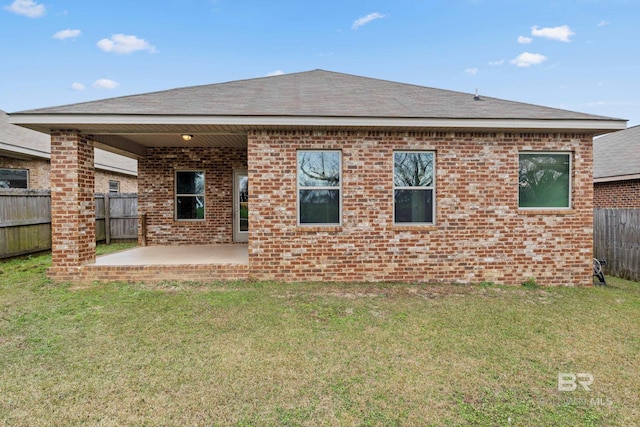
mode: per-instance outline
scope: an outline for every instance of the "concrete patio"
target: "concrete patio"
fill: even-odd
[[[156,265],[191,265],[214,264],[248,264],[248,246],[244,244],[221,244],[219,245],[161,246],[151,246],[139,247],[97,257],[96,262],[91,265],[102,266],[133,266]]]
[[[248,249],[247,244],[223,244],[219,245],[159,246],[138,247],[115,253],[97,257],[95,263],[85,265],[80,268],[77,282],[87,283],[98,282],[135,282],[154,283],[178,281],[210,282],[232,280],[245,280],[249,278]]]

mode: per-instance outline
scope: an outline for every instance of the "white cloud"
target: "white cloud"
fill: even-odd
[[[476,75],[479,71],[479,69],[477,68],[469,68],[465,70],[465,73],[469,75]]]
[[[115,34],[109,39],[101,39],[96,45],[105,52],[112,52],[120,54],[129,54],[138,51],[147,50],[151,53],[156,53],[156,48],[148,42],[133,35]]]
[[[109,79],[100,79],[96,81],[91,85],[95,88],[102,89],[113,89],[119,86],[119,83]]]
[[[543,62],[547,59],[544,55],[526,52],[525,51],[509,62],[519,67],[528,67],[539,64]]]
[[[266,75],[269,76],[277,76],[285,74],[282,70],[276,70],[271,72],[270,72]]]
[[[59,31],[52,36],[52,38],[62,40],[70,38],[75,38],[81,35],[81,30],[77,30],[65,29],[67,30],[63,30]]]
[[[614,105],[614,102],[610,101],[603,101],[599,100],[601,101],[596,101],[587,103],[588,106],[592,107],[599,106]]]
[[[26,16],[30,18],[36,18],[44,15],[46,11],[46,8],[44,4],[38,4],[31,0],[15,0],[9,6],[5,6],[5,9],[9,11],[17,14]]]
[[[73,90],[80,91],[85,90],[85,85],[81,83],[75,82],[73,83],[72,83],[71,87]]]
[[[610,24],[610,22],[602,20],[603,21],[601,21],[596,25],[599,27],[601,27],[606,26]]]
[[[383,15],[377,12],[375,12],[367,15],[358,19],[353,23],[352,28],[354,30],[356,30],[360,27],[365,25],[373,20],[385,18],[385,15]]]
[[[539,37],[566,42],[571,42],[570,37],[576,34],[566,25],[555,27],[538,28],[537,26],[531,27],[531,34],[534,36]]]
[[[517,40],[519,44],[528,44],[532,42],[533,40],[532,38],[523,36],[519,36]]]
[[[490,61],[488,64],[491,66],[500,66],[504,64],[505,60],[504,59],[500,59],[502,60]]]

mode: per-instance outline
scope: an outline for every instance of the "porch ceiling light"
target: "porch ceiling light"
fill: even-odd
[[[187,134],[182,134],[181,136],[184,141],[190,141],[193,137],[193,135]]]

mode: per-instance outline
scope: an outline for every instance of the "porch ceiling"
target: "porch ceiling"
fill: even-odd
[[[69,128],[74,129],[96,141],[106,145],[126,150],[127,145],[131,147],[133,153],[149,147],[247,147],[246,128],[238,126],[212,125],[202,124],[121,124],[101,124],[73,123]],[[194,136],[190,141],[183,141],[181,134],[189,134]]]
[[[125,149],[122,145],[135,147],[136,146],[147,148],[148,147],[222,147],[247,148],[247,138],[246,131],[211,131],[188,129],[179,132],[161,133],[149,133],[145,132],[135,133],[128,132],[108,133],[84,133],[93,140],[112,147],[119,147]],[[194,135],[190,141],[184,141],[180,135],[187,134]]]

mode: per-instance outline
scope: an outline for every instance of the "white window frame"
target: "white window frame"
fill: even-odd
[[[396,150],[392,153],[393,175],[392,173],[393,191],[392,195],[393,205],[393,217],[394,225],[403,226],[432,226],[436,224],[436,152],[433,150]],[[433,158],[432,169],[432,186],[396,186],[395,181],[395,154],[431,154]],[[421,191],[428,190],[432,190],[432,214],[431,212],[432,222],[397,222],[396,217],[395,194],[396,190],[417,190]]]
[[[343,192],[342,188],[343,184],[342,155],[342,150],[307,149],[301,149],[296,151],[296,181],[297,219],[297,225],[304,227],[331,227],[342,226],[343,208]],[[307,153],[305,152],[328,153],[338,153],[339,157],[339,186],[300,186],[299,169],[298,161],[300,153]],[[337,223],[304,223],[300,222],[300,190],[337,190],[339,193],[339,217]]]
[[[119,193],[120,191],[120,182],[116,180],[109,180],[109,189],[108,187],[109,193]],[[112,189],[112,184],[115,184],[115,190]]]
[[[546,151],[524,150],[520,150],[518,153],[518,192],[517,196],[518,200],[518,209],[521,210],[533,211],[564,210],[569,210],[573,209],[573,199],[572,195],[573,177],[573,151]],[[568,200],[568,206],[564,207],[520,207],[520,189],[519,185],[520,157],[521,154],[550,155],[566,155],[569,160],[569,177]]]
[[[206,201],[206,172],[202,169],[179,169],[174,172],[174,221],[198,222],[205,221],[207,216]],[[178,193],[177,177],[179,173],[188,173],[190,172],[197,172],[203,174],[203,193],[199,193],[187,194]],[[202,197],[203,201],[203,218],[178,218],[178,197]]]
[[[25,189],[29,189],[30,187],[30,169],[20,168],[4,167],[0,167],[0,169],[6,170],[26,172],[26,184],[27,184]],[[18,188],[16,187],[8,187],[11,188]]]

